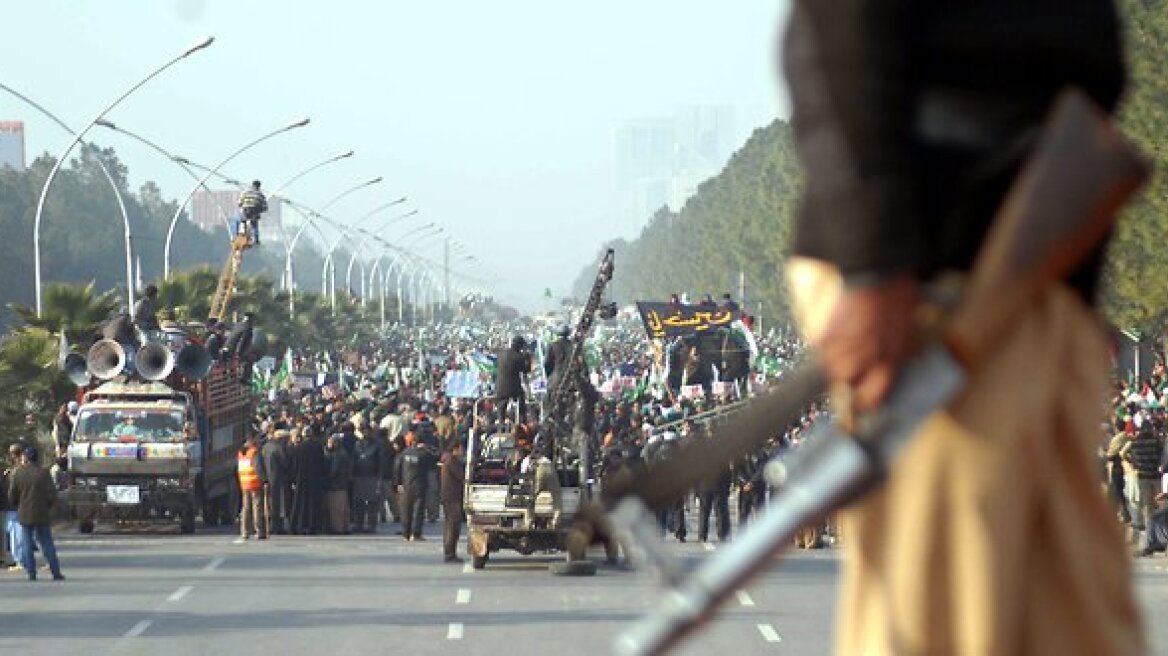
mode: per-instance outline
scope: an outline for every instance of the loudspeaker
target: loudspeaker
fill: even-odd
[[[89,384],[91,378],[87,368],[86,358],[75,352],[67,353],[61,367],[63,372],[69,379],[72,382],[79,387],[83,387]]]
[[[160,342],[149,342],[138,351],[136,358],[136,367],[138,372],[144,380],[155,381],[162,380],[169,376],[175,365],[175,357],[167,346]]]
[[[209,374],[214,361],[208,350],[200,346],[188,343],[178,353],[174,361],[174,367],[181,375],[190,380],[200,380]]]
[[[102,380],[109,380],[120,374],[126,366],[126,353],[120,343],[110,339],[103,339],[96,342],[90,349],[87,355],[86,360],[88,371],[94,376]]]

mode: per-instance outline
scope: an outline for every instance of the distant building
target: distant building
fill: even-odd
[[[7,166],[21,171],[26,168],[24,125],[23,121],[0,121],[0,167]]]
[[[191,199],[190,208],[190,220],[204,232],[213,233],[227,230],[224,226],[233,224],[239,214],[238,201],[241,191],[236,189],[228,190],[198,190]],[[260,223],[261,235],[263,241],[280,242],[280,226],[282,222],[282,203],[278,200],[269,199],[269,210],[264,214]]]
[[[724,106],[695,106],[679,109],[672,118],[656,118],[631,121],[618,128],[615,137],[617,186],[625,225],[634,232],[644,225],[656,210],[666,205],[675,212],[695,193],[699,184],[720,172],[735,147],[734,109]]]

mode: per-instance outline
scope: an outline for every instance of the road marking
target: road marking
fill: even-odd
[[[167,602],[177,602],[181,600],[189,593],[193,590],[193,586],[187,585],[179,588],[167,598]]]
[[[447,640],[460,640],[463,638],[464,630],[464,625],[461,623],[450,623],[448,627]]]
[[[716,548],[714,544],[708,542],[704,542],[703,546],[706,551],[711,552],[715,550]]]
[[[469,604],[471,597],[472,593],[470,589],[458,589],[456,596],[456,604]]]
[[[136,624],[128,631],[124,635],[125,638],[134,638],[141,635],[151,626],[152,622],[151,620],[142,620]]]
[[[472,563],[468,562],[463,565],[462,573],[467,574],[474,572]]]
[[[757,627],[763,637],[767,642],[774,643],[781,642],[781,637],[773,627],[771,624],[759,624]]]
[[[741,606],[747,607],[751,607],[755,606],[755,602],[745,590],[737,590],[736,593],[737,598]]]
[[[215,558],[202,568],[202,571],[206,573],[212,572],[225,562],[225,558],[221,556]]]

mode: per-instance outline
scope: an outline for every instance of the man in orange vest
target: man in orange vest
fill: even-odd
[[[267,539],[266,501],[264,491],[265,477],[257,436],[252,432],[237,454],[237,474],[241,492],[242,508],[240,519],[240,542],[249,539],[250,535],[256,534],[259,540]]]

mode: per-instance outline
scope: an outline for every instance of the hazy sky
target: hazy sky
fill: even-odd
[[[679,107],[696,104],[725,105],[735,109],[738,140],[788,110],[775,69],[775,34],[787,3],[783,0],[594,0],[585,4],[538,0],[290,1],[260,0],[36,0],[5,6],[0,78],[78,128],[145,74],[208,34],[216,43],[174,66],[115,109],[108,118],[192,160],[212,164],[251,139],[301,116],[310,116],[313,123],[257,147],[224,169],[234,176],[276,184],[313,163],[352,147],[357,156],[320,170],[288,190],[289,197],[317,206],[353,184],[380,175],[387,181],[352,195],[328,213],[346,221],[405,194],[420,216],[387,233],[387,238],[433,220],[465,242],[498,280],[491,292],[526,309],[535,309],[546,286],[561,294],[617,226],[613,131],[626,120],[672,116]],[[175,166],[139,145],[98,128],[90,135],[100,144],[114,146],[130,168],[134,188],[147,178],[158,181],[167,197],[185,196],[192,182]],[[0,92],[0,118],[25,120],[29,159],[44,151],[57,153],[69,140],[60,130]]]

